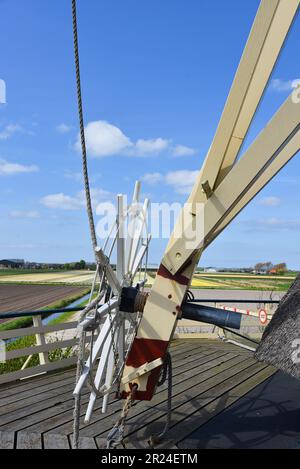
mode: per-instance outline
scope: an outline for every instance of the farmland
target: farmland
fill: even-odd
[[[192,283],[193,288],[208,288],[230,290],[245,290],[278,291],[286,291],[295,279],[295,275],[283,276],[278,276],[256,275],[220,273],[214,274],[201,274],[195,274]]]
[[[224,273],[196,273],[193,278],[192,287],[198,289],[250,290],[283,291],[287,290],[296,276],[292,274],[283,276],[259,275],[235,273]],[[27,272],[19,271],[0,271],[0,284],[18,284],[80,286],[90,286],[94,276],[94,271],[80,270],[78,271],[68,271],[40,272],[32,273],[32,271]],[[156,273],[152,271],[147,274],[148,282],[148,286],[152,286]]]
[[[2,312],[34,310],[43,308],[64,299],[79,297],[85,293],[86,288],[73,286],[55,285],[51,286],[45,285],[2,285],[0,287],[0,317]]]
[[[27,272],[19,271],[6,271],[6,273],[2,271],[0,277],[0,283],[20,283],[31,284],[29,283],[38,284],[70,284],[89,285],[92,281],[95,272],[80,270],[82,271],[44,272],[38,272],[32,273],[32,271]]]

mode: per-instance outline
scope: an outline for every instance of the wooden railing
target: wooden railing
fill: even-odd
[[[53,325],[43,325],[41,316],[50,312],[41,312],[41,314],[33,314],[33,325],[29,327],[14,329],[0,332],[0,340],[9,343],[14,340],[25,337],[31,336],[35,336],[35,344],[27,347],[7,350],[4,357],[6,363],[10,360],[25,357],[27,358],[21,369],[14,371],[7,371],[0,375],[0,384],[8,383],[17,380],[22,379],[75,365],[77,358],[74,351],[72,356],[67,356],[56,361],[49,361],[49,352],[53,351],[66,349],[75,347],[77,343],[76,333],[77,321],[67,322],[63,322]],[[39,364],[34,366],[29,367],[31,359],[34,355],[38,355]],[[63,335],[64,331],[74,331],[69,338],[65,339],[63,337],[59,338],[59,335]],[[16,314],[12,317],[24,317],[25,313]],[[52,340],[53,336],[48,335],[58,332],[61,333]],[[67,310],[59,310],[59,312],[64,312]]]
[[[41,318],[52,313],[76,312],[82,310],[82,308],[70,308],[68,309],[28,312],[22,312],[1,314],[1,318],[11,319],[23,317],[32,317],[33,325],[29,327],[21,328],[5,331],[0,331],[0,341],[11,341],[19,338],[31,336],[35,336],[35,344],[28,347],[7,350],[5,354],[5,361],[25,357],[27,357],[21,369],[14,371],[7,371],[0,375],[0,384],[8,383],[16,380],[23,379],[52,371],[69,367],[75,365],[77,360],[76,353],[76,349],[77,339],[76,335],[77,321],[63,322],[53,325],[44,325]],[[189,334],[189,328],[200,327],[200,323],[194,325],[190,325],[191,321],[183,321],[178,323],[175,338],[188,337],[186,336],[197,337],[197,330],[190,331],[194,333]],[[209,300],[192,300],[196,302],[212,303],[221,308],[227,303],[257,303],[257,300]],[[73,349],[71,356],[62,357],[58,360],[54,361],[49,361],[49,352],[59,349],[61,350],[69,348]],[[270,320],[270,312],[269,307],[276,307],[279,301],[263,300],[259,303],[266,309],[268,318]],[[49,341],[49,334],[74,330],[67,339],[63,338],[63,334],[54,341]],[[38,355],[40,364],[29,367],[31,360],[34,355]],[[209,325],[213,330],[211,335],[217,337],[217,333],[218,327]],[[204,331],[199,330],[200,336],[205,337]],[[244,314],[249,314],[248,310],[244,310]],[[250,315],[258,316],[257,312]],[[89,342],[89,336],[85,341]],[[236,312],[242,312],[241,309]]]

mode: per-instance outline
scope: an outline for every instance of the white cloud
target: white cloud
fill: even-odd
[[[94,121],[96,122],[91,122],[85,127],[85,132],[87,152],[96,157],[102,157],[114,155],[122,153],[126,150],[130,149],[133,145],[129,138],[118,128],[116,126],[112,125],[105,121]],[[76,149],[80,151],[81,150],[80,135],[77,136]]]
[[[84,189],[73,196],[67,195],[63,193],[51,194],[45,196],[41,199],[41,203],[48,208],[52,209],[69,210],[79,210],[84,207],[86,203],[85,194]],[[102,200],[110,196],[110,193],[104,190],[95,188],[90,189],[91,194],[92,204],[96,205]]]
[[[279,79],[273,79],[270,84],[270,87],[269,87],[271,91],[279,92],[286,92],[291,91],[299,85],[300,81],[300,79],[285,80]]]
[[[274,217],[269,218],[247,220],[243,220],[242,224],[243,224],[245,232],[253,233],[262,232],[270,234],[274,233],[283,232],[291,232],[300,231],[300,219],[285,219]]]
[[[136,142],[135,147],[135,152],[137,156],[141,155],[141,156],[149,154],[157,154],[165,150],[167,150],[170,144],[170,141],[166,139],[158,138],[156,139],[152,139],[148,140],[140,139]]]
[[[54,209],[71,210],[77,210],[82,207],[82,203],[77,199],[79,198],[69,196],[64,194],[65,193],[58,193],[56,194],[52,194],[45,196],[41,199],[41,203],[48,208]]]
[[[172,155],[176,157],[187,156],[191,156],[196,154],[197,152],[196,150],[190,147],[183,145],[176,145],[172,150]]]
[[[190,193],[194,185],[196,178],[199,173],[198,171],[184,170],[180,170],[176,171],[170,172],[165,175],[157,172],[151,173],[147,173],[142,176],[142,181],[150,185],[154,185],[163,182],[168,185],[173,187],[173,188],[177,193],[185,195]]]
[[[10,125],[6,125],[0,132],[0,140],[6,140],[13,136],[14,134],[19,133],[23,133],[24,131],[23,127],[18,124],[8,124]]]
[[[68,125],[64,123],[62,123],[56,127],[57,132],[63,134],[69,133],[72,129],[72,126]]]
[[[5,175],[13,175],[23,173],[29,173],[36,172],[40,169],[35,165],[28,165],[30,166],[23,165],[16,163],[10,163],[3,159],[0,159],[0,176]]]
[[[142,181],[146,183],[147,184],[153,185],[159,183],[157,182],[161,182],[164,178],[162,174],[157,172],[153,172],[155,173],[147,173],[142,176]]]
[[[86,126],[85,131],[86,143],[87,151],[90,155],[98,158],[116,155],[121,155],[141,157],[146,156],[157,155],[165,151],[177,156],[181,156],[194,154],[195,150],[182,145],[173,146],[171,140],[160,137],[151,139],[139,139],[135,142],[130,139],[122,130],[108,122],[99,120],[91,122]],[[77,151],[81,151],[80,135],[78,134],[75,146]]]
[[[40,217],[39,212],[35,211],[23,211],[13,210],[15,211],[11,211],[9,215],[12,218],[23,218],[36,219]]]
[[[199,173],[198,171],[182,170],[170,172],[165,176],[165,180],[166,184],[172,186],[177,193],[182,194],[190,194],[196,179]]]
[[[260,200],[259,203],[260,205],[265,206],[274,207],[280,205],[281,201],[281,199],[277,197],[273,196],[269,196],[271,197],[266,197]]]

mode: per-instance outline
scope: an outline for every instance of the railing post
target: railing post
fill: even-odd
[[[45,334],[43,333],[38,333],[36,334],[35,335],[36,341],[36,345],[46,345]],[[49,362],[48,352],[42,352],[40,353],[39,354],[39,359],[40,365],[44,365]],[[41,316],[34,316],[33,319],[33,323],[34,327],[41,328],[43,325],[42,321]]]

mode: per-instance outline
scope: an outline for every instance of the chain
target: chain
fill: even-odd
[[[111,327],[112,341],[112,345],[114,358],[114,362],[116,373],[118,370],[119,354],[117,350],[116,349],[115,333],[113,321],[111,311],[109,308],[108,314],[110,322]]]
[[[130,410],[135,400],[136,393],[138,388],[138,384],[133,384],[132,388],[125,401],[122,409],[120,417],[112,429],[109,433],[107,437],[107,449],[116,448],[120,443],[125,449],[124,438],[124,433],[126,421]]]

